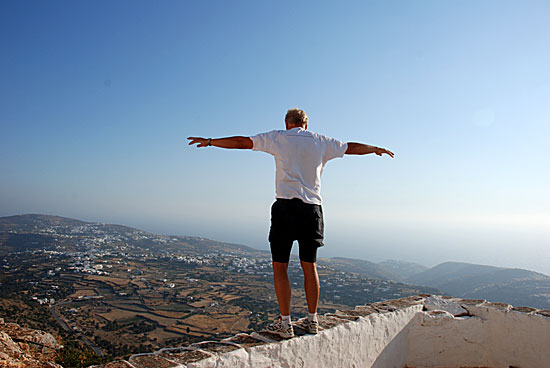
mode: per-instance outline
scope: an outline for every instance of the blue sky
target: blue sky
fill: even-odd
[[[0,169],[0,216],[27,213],[49,213],[92,221],[120,223],[159,233],[197,235],[267,249],[268,211],[274,196],[274,161],[269,155],[256,152],[189,148],[186,136],[250,135],[282,127],[286,110],[297,105],[310,115],[310,129],[346,141],[358,141],[390,148],[397,158],[371,156],[338,158],[327,165],[323,180],[327,245],[321,251],[320,256],[350,256],[376,261],[392,258],[418,262],[429,266],[448,260],[530,268],[550,274],[550,169],[550,3],[543,1],[363,1],[352,2],[274,1],[4,1],[0,3]]]

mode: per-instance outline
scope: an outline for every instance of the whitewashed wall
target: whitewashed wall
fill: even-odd
[[[233,345],[237,350],[225,353],[209,350],[208,345],[196,344],[184,351],[201,352],[208,358],[192,363],[177,363],[175,356],[163,354],[163,350],[152,353],[134,355],[127,361],[119,361],[107,364],[104,368],[149,368],[153,367],[176,368],[220,368],[224,367],[255,368],[292,368],[296,367],[327,368],[402,368],[406,367],[425,368],[444,368],[475,367],[508,368],[512,367],[533,368],[550,368],[550,311],[542,311],[527,307],[513,308],[507,304],[427,296],[416,296],[371,304],[326,316],[325,325],[332,317],[334,327],[321,331],[316,335],[306,335],[287,340],[248,347]],[[344,322],[347,317],[355,317],[364,315],[355,321]]]
[[[402,368],[406,366],[420,368],[479,366],[488,366],[496,368],[522,367],[537,368],[550,368],[550,318],[541,315],[511,311],[509,307],[497,308],[481,305],[461,305],[469,311],[469,317],[456,317],[446,312],[422,312],[423,305],[416,305],[387,313],[375,313],[361,318],[357,321],[341,324],[315,335],[305,336],[276,343],[241,349],[186,365],[195,368],[248,367],[263,368],[271,367],[292,368],[296,367],[329,368],[340,367]]]
[[[188,364],[188,367],[240,367],[244,368],[253,367],[257,368],[278,367],[284,368],[299,367],[332,368],[339,367],[368,367],[401,368],[406,364],[407,344],[407,333],[411,322],[422,309],[422,305],[415,305],[392,313],[372,314],[357,321],[341,324],[327,330],[321,331],[316,335],[305,336],[288,340],[278,343],[267,344],[247,349],[242,349],[198,362]]]

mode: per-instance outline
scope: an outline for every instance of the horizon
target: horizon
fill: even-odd
[[[424,2],[287,2],[268,3],[215,1],[206,3],[134,1],[79,3],[63,0],[52,2],[7,0],[0,5],[0,42],[6,56],[0,60],[0,129],[0,164],[3,176],[0,185],[0,216],[27,213],[50,213],[91,222],[120,223],[158,234],[187,234],[268,250],[269,209],[274,199],[274,162],[270,156],[257,152],[187,147],[187,136],[217,137],[254,134],[284,127],[283,117],[289,107],[302,107],[310,117],[309,129],[345,141],[357,141],[387,148],[396,154],[394,159],[372,155],[332,160],[324,170],[322,195],[325,220],[325,246],[319,250],[319,257],[339,256],[374,261],[397,258],[431,267],[450,258],[459,262],[528,269],[550,275],[550,170],[550,100],[550,31],[546,22],[550,4],[544,1]]]
[[[135,227],[120,223],[109,223],[98,221],[84,221],[80,219],[58,215],[46,214],[32,214],[20,214],[0,217],[29,216],[50,216],[59,217],[67,219],[81,221],[92,224],[114,225],[128,227],[137,230],[142,231],[156,235],[164,236],[185,237],[204,239],[211,240],[217,242],[249,247],[251,248],[269,253],[269,250],[265,248],[260,248],[245,244],[229,242],[222,239],[212,239],[202,236],[196,235],[169,233],[164,234],[148,231]],[[546,276],[550,277],[550,274],[540,271],[517,267],[506,267],[498,266],[486,263],[479,263],[461,262],[450,259],[443,261],[431,266],[417,262],[413,262],[409,260],[394,258],[389,258],[376,261],[358,257],[345,257],[337,255],[328,257],[319,256],[320,259],[325,258],[325,259],[336,258],[346,258],[370,262],[378,264],[388,261],[394,261],[419,265],[427,268],[428,270],[446,263],[456,263],[473,265],[495,267],[514,269],[523,269],[529,271],[540,273]],[[292,255],[297,257],[297,247],[293,247]]]

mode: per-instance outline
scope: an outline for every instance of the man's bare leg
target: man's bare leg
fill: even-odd
[[[319,297],[320,285],[317,271],[316,266],[316,262],[307,262],[301,261],[301,266],[303,270],[304,274],[304,286],[308,308],[309,313],[316,313],[317,311]]]
[[[274,284],[280,310],[281,315],[286,316],[290,315],[291,291],[291,287],[288,275],[288,263],[273,262],[274,278]]]

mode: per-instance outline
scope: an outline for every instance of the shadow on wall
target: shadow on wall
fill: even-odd
[[[370,368],[381,368],[396,367],[396,357],[401,357],[400,367],[405,366],[407,357],[409,332],[417,323],[417,317],[415,317],[390,341],[378,356]]]

